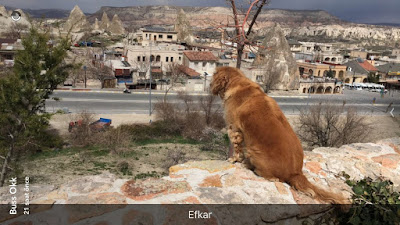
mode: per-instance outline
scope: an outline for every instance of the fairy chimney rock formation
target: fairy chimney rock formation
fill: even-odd
[[[252,66],[264,68],[267,73],[278,73],[280,81],[276,88],[282,90],[299,89],[299,78],[295,76],[296,68],[296,62],[292,54],[284,33],[280,26],[277,23],[273,28],[269,28],[262,43],[262,47]]]
[[[99,29],[100,25],[99,27],[99,22],[97,18],[95,18],[95,22],[93,26],[94,31],[95,30],[99,30],[100,28]]]
[[[78,32],[84,29],[89,26],[87,19],[85,15],[81,9],[76,5],[72,10],[68,19],[65,27],[67,31],[76,32]]]
[[[112,20],[110,25],[107,30],[108,31],[114,35],[120,35],[125,33],[125,28],[123,26],[122,22],[118,16],[119,15],[115,14]]]
[[[99,29],[103,30],[104,31],[108,29],[110,25],[110,21],[106,12],[104,11],[102,16],[100,25]]]

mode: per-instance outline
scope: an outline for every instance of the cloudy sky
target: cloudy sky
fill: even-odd
[[[376,23],[396,23],[400,24],[400,0],[272,0],[269,8],[296,9],[322,9],[342,19],[355,22]],[[96,11],[102,6],[125,6],[148,5],[168,5],[191,6],[227,6],[226,0],[0,0],[0,5],[5,5],[20,8],[42,9],[47,8],[72,9],[75,4],[79,5],[84,12],[92,13]],[[247,2],[244,0],[236,0],[239,2]]]

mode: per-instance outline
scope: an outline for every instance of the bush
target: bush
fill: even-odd
[[[393,183],[388,180],[378,179],[374,181],[370,178],[366,178],[359,181],[349,180],[349,176],[345,175],[347,179],[346,183],[351,187],[354,193],[352,197],[353,205],[347,213],[340,213],[338,216],[339,222],[345,224],[352,224],[356,225],[361,224],[399,224],[400,220],[400,193],[393,190]]]
[[[338,147],[342,145],[359,142],[363,141],[368,134],[370,125],[367,123],[364,116],[359,116],[355,108],[347,108],[343,105],[338,106],[329,103],[325,104],[320,103],[310,107],[308,111],[301,111],[299,121],[300,124],[298,134],[300,138],[311,146],[332,147]]]
[[[83,111],[71,118],[72,123],[73,122],[77,122],[77,124],[73,127],[69,126],[70,136],[70,138],[74,145],[88,146],[89,145],[93,144],[92,132],[89,125],[95,121],[94,116],[94,114],[86,111]]]
[[[187,162],[188,160],[186,157],[186,153],[180,150],[169,150],[167,154],[165,155],[167,156],[162,166],[163,166],[164,169],[168,170],[170,167],[178,164]]]
[[[93,133],[91,137],[91,142],[95,144],[103,145],[104,146],[112,152],[115,153],[119,153],[127,149],[129,146],[131,142],[131,135],[127,130],[120,126],[120,127],[115,128],[111,128],[106,131],[102,132]]]
[[[214,129],[210,128],[207,128],[203,130],[202,134],[204,143],[200,146],[200,150],[205,151],[215,151],[223,153],[224,157],[227,159],[228,157],[227,152],[228,154],[227,150],[229,147],[229,139],[228,135]]]
[[[124,175],[132,175],[132,172],[130,170],[130,166],[128,162],[124,161],[123,161],[117,164],[117,170],[123,174]]]
[[[203,139],[203,130],[208,127],[219,130],[226,126],[221,110],[221,106],[215,106],[215,104],[217,97],[210,94],[206,96],[201,97],[196,100],[193,96],[189,95],[185,92],[178,92],[178,98],[181,104],[173,104],[167,101],[167,100],[156,103],[155,109],[157,118],[163,121],[163,125],[170,127],[171,131],[178,133],[182,136],[189,139],[200,141]]]

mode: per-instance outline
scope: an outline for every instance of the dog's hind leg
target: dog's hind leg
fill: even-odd
[[[231,124],[228,129],[228,135],[230,139],[234,146],[234,152],[233,156],[227,160],[232,163],[237,162],[241,162],[244,160],[242,144],[243,144],[243,135],[241,131],[237,129],[233,128],[233,127]]]

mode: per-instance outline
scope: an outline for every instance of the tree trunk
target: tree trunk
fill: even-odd
[[[244,46],[243,44],[239,43],[237,43],[237,61],[236,68],[240,69],[241,65],[243,52]]]
[[[3,187],[5,180],[5,179],[7,175],[7,169],[9,160],[11,157],[12,153],[14,149],[14,145],[13,140],[10,146],[9,152],[8,152],[6,157],[5,157],[0,176],[0,187]]]

